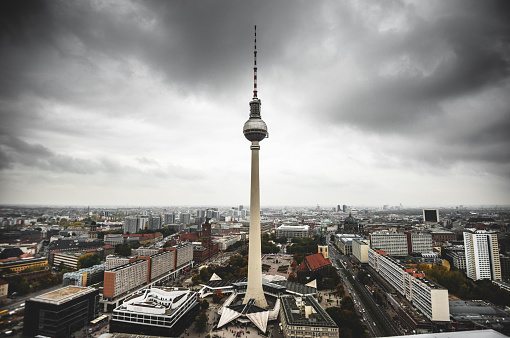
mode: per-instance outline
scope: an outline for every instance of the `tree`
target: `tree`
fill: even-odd
[[[200,278],[203,282],[207,282],[210,279],[211,275],[208,270],[207,268],[201,268],[199,274],[200,272]]]
[[[25,278],[23,278],[18,288],[20,294],[28,294],[30,291],[30,285],[27,279]]]
[[[342,298],[341,303],[340,309],[354,312],[354,303],[351,297],[352,296],[347,295]]]
[[[101,261],[99,257],[91,253],[79,257],[77,265],[78,269],[86,268],[91,267],[95,265],[97,265],[101,263]]]
[[[200,332],[204,332],[205,330],[208,319],[205,313],[204,312],[200,312],[195,322],[195,328]]]
[[[298,281],[296,275],[293,273],[291,273],[288,277],[288,281],[291,282],[296,282]]]
[[[131,256],[131,246],[128,244],[117,244],[119,245],[115,246],[115,253],[116,253],[122,256]]]
[[[200,302],[200,308],[203,310],[205,310],[209,308],[209,302],[206,300],[204,300]]]
[[[214,303],[219,303],[224,297],[224,295],[221,290],[217,290],[217,292],[216,290],[212,297]]]

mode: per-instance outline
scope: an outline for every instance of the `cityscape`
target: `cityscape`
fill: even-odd
[[[392,6],[374,2],[241,4],[230,1],[213,4],[155,2],[2,2],[0,56],[2,63],[0,93],[0,336],[13,337],[125,338],[130,337],[280,338],[317,337],[402,337],[413,334],[423,338],[478,337],[497,338],[510,336],[510,208],[508,170],[508,98],[510,55],[508,40],[510,7],[497,1],[469,5],[396,1]],[[305,85],[305,95],[294,89]]]

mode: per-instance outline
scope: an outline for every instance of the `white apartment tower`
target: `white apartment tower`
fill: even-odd
[[[472,232],[463,232],[467,275],[470,279],[475,280],[487,279],[494,280],[501,280],[501,270],[497,237],[496,233],[491,233],[484,230]]]

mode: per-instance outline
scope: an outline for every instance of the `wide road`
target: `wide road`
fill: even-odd
[[[339,273],[340,277],[343,279],[343,283],[347,292],[350,294],[355,304],[363,318],[363,320],[368,328],[370,333],[374,337],[378,337],[383,336],[380,331],[375,322],[366,309],[366,305],[362,302],[360,297],[357,295],[356,291],[345,274],[343,268],[337,265],[337,259],[343,261],[341,256],[332,245],[329,248],[329,253],[332,263]]]
[[[375,312],[380,321],[382,321],[385,329],[392,335],[398,336],[402,334],[398,328],[395,323],[389,316],[375,301],[371,293],[367,290],[365,286],[358,282],[358,281],[354,276],[354,268],[352,265],[348,256],[339,255],[342,262],[344,262],[348,272],[354,277],[354,281],[365,297],[368,301],[370,303],[365,305],[369,306]]]

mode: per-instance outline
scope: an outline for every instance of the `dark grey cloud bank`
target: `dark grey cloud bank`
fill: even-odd
[[[130,174],[138,172],[160,177],[207,180],[202,171],[191,164],[161,164],[142,153],[125,154],[135,161],[128,165],[122,159],[100,154],[86,154],[77,145],[89,139],[97,140],[92,145],[121,149],[123,143],[103,136],[116,128],[97,122],[105,119],[119,122],[119,134],[127,134],[120,121],[147,121],[156,125],[169,124],[167,133],[179,135],[179,122],[191,111],[184,108],[197,97],[217,107],[227,106],[233,98],[245,101],[250,90],[252,46],[251,36],[254,22],[258,25],[261,72],[260,84],[279,93],[265,93],[299,103],[296,110],[282,113],[282,120],[297,116],[318,128],[335,132],[347,128],[382,139],[376,151],[412,166],[408,170],[425,165],[433,169],[454,168],[474,174],[494,175],[507,186],[510,175],[510,78],[510,5],[505,1],[472,1],[407,2],[265,1],[250,2],[232,1],[147,1],[131,2],[89,1],[14,1],[0,3],[0,170],[5,182],[16,169],[67,173],[90,176],[100,173]],[[145,115],[147,102],[155,99],[144,92],[127,91],[128,82],[137,83],[141,73],[160,82],[162,90],[183,99],[167,102],[165,114]],[[180,153],[173,153],[171,162],[186,162]],[[188,131],[177,138],[191,144]],[[218,133],[223,127],[211,125]]]

